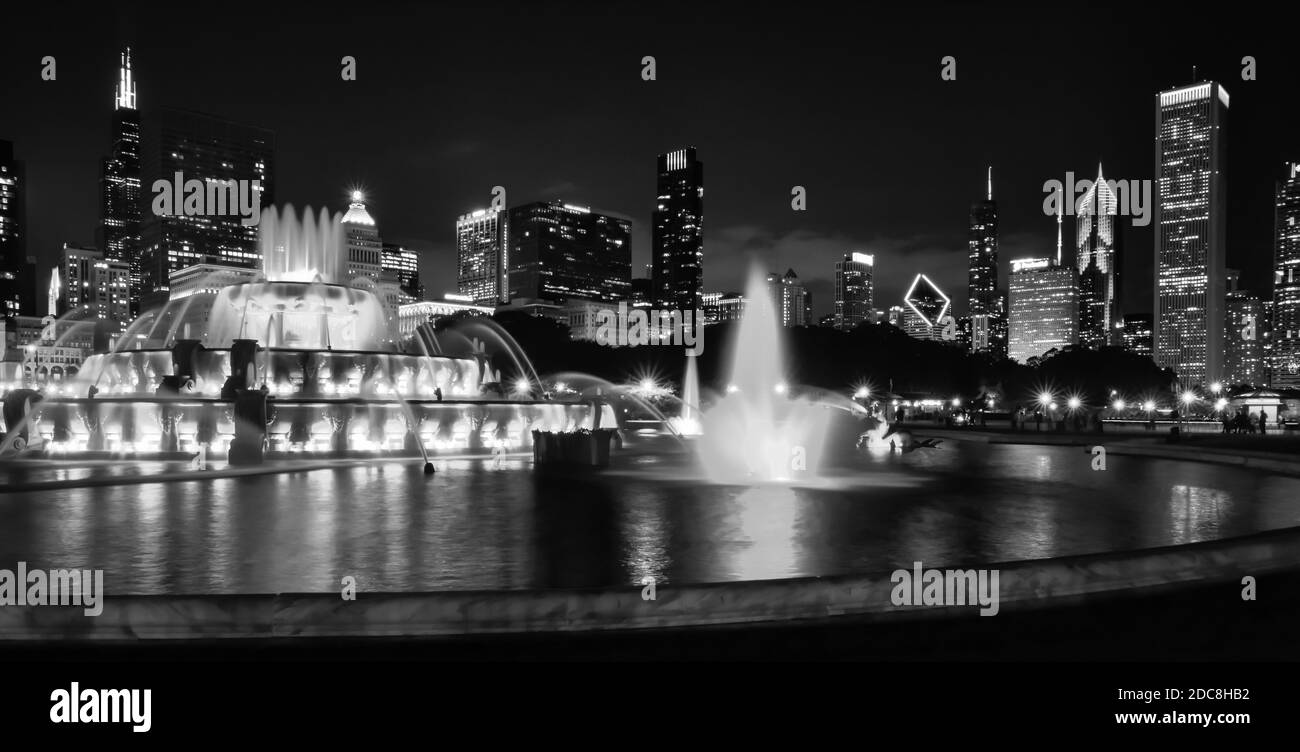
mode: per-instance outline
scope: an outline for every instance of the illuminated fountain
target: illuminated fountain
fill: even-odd
[[[306,210],[300,219],[289,208],[264,210],[260,228],[263,269],[260,278],[179,299],[141,319],[119,339],[118,350],[91,356],[60,394],[28,399],[6,412],[25,416],[7,423],[0,454],[37,446],[46,454],[168,455],[172,453],[230,452],[231,462],[259,462],[262,455],[443,454],[524,450],[530,445],[533,430],[563,432],[599,425],[614,425],[612,409],[597,402],[557,403],[492,389],[501,379],[482,340],[454,336],[431,352],[425,343],[438,338],[426,332],[399,342],[394,321],[365,279],[347,279],[341,222],[327,211]],[[504,333],[478,325],[506,359],[518,365],[520,350]]]
[[[733,347],[731,368],[724,394],[701,415],[701,435],[696,440],[696,453],[709,480],[720,483],[815,482],[835,404],[791,395],[779,339],[780,325],[763,276],[755,269],[750,276],[746,291],[747,304]]]

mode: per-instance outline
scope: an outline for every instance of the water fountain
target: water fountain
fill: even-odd
[[[24,400],[22,419],[8,420],[0,454],[19,449],[19,439],[46,454],[134,457],[229,452],[232,462],[257,462],[264,456],[402,454],[520,451],[530,446],[532,431],[561,431],[615,423],[611,409],[596,403],[560,403],[483,390],[500,377],[485,346],[430,355],[418,336],[400,343],[378,297],[363,285],[345,284],[345,246],[338,217],[306,209],[300,220],[290,207],[265,209],[260,227],[263,268],[259,278],[175,301],[153,316],[145,338],[123,337],[114,352],[92,355],[60,394]],[[483,325],[507,362],[520,364],[518,347],[502,331]],[[127,349],[143,341],[152,347]],[[167,340],[151,339],[160,330]]]
[[[815,480],[833,413],[832,407],[818,400],[792,395],[784,365],[777,315],[763,275],[755,268],[750,274],[746,289],[746,308],[732,347],[731,367],[724,394],[700,416],[702,434],[696,441],[696,453],[708,478],[713,482],[743,484]]]

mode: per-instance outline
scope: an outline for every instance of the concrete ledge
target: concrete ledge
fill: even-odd
[[[640,586],[570,591],[452,591],[400,594],[359,594],[357,601],[344,601],[336,594],[299,594],[107,597],[100,617],[86,617],[80,607],[0,607],[0,639],[20,641],[109,641],[291,637],[441,637],[480,635],[597,632],[820,621],[846,617],[872,622],[975,617],[979,607],[894,607],[890,572],[865,575],[688,585],[659,584],[656,601],[642,601]],[[1240,581],[1241,576],[1300,571],[1300,527],[1232,539],[1128,552],[987,565],[1000,570],[1000,615],[1085,605],[1116,599]]]

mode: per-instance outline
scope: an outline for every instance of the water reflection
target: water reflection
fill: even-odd
[[[917,560],[938,567],[1180,544],[1300,524],[1300,481],[1217,466],[1112,456],[1107,472],[1095,472],[1078,448],[945,444],[942,450],[889,456],[856,455],[835,467],[836,476],[854,480],[820,488],[709,486],[682,480],[696,475],[685,457],[663,457],[652,463],[630,462],[617,472],[588,476],[541,474],[524,462],[453,461],[432,478],[409,461],[199,482],[0,493],[0,569],[24,560],[34,567],[103,567],[110,593],[278,592],[338,592],[342,576],[355,576],[362,591],[639,586],[645,576],[661,582],[692,582],[887,571]],[[113,476],[127,471],[103,466],[85,471]]]

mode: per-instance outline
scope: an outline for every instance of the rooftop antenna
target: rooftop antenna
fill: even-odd
[[[1058,210],[1057,221],[1058,229],[1056,262],[1057,266],[1061,266],[1062,256],[1062,223],[1063,211]]]
[[[991,165],[988,167],[987,188],[987,200],[992,202],[992,194]]]
[[[1193,70],[1192,83],[1196,83],[1197,79],[1197,66],[1193,64]]]

